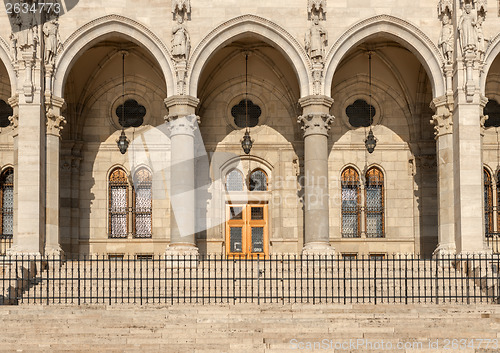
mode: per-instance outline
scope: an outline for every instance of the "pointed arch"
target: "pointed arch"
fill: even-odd
[[[11,96],[14,96],[16,93],[16,85],[17,79],[16,74],[12,65],[12,59],[13,59],[9,53],[9,47],[7,43],[4,39],[0,37],[0,60],[3,64],[6,69],[9,79],[11,90]]]
[[[207,35],[197,46],[194,50],[189,60],[188,67],[188,94],[192,96],[197,96],[198,85],[201,72],[212,56],[218,49],[223,47],[230,42],[235,40],[249,33],[257,36],[262,40],[270,44],[277,49],[288,59],[296,73],[300,88],[300,93],[301,97],[309,95],[310,85],[308,72],[309,72],[311,65],[304,48],[300,44],[293,36],[284,29],[273,22],[255,15],[244,15],[232,19],[221,24]]]
[[[481,71],[480,80],[480,90],[481,94],[485,95],[486,84],[487,78],[490,68],[494,61],[500,54],[500,33],[492,40],[491,40],[486,51],[485,56],[484,63]]]
[[[434,98],[444,95],[446,91],[445,82],[445,78],[441,68],[444,62],[442,55],[432,41],[416,26],[406,21],[396,17],[388,15],[379,15],[359,22],[354,25],[345,32],[340,37],[328,52],[325,62],[325,95],[330,94],[333,77],[337,67],[348,51],[367,39],[376,35],[384,34],[411,51],[419,60],[430,77]]]
[[[95,44],[110,36],[116,35],[120,35],[144,48],[157,60],[165,79],[168,96],[176,94],[174,79],[175,73],[173,62],[167,47],[152,31],[145,26],[129,18],[118,15],[108,15],[94,20],[84,25],[74,32],[63,44],[63,50],[59,52],[56,61],[56,67],[54,79],[54,96],[63,97],[65,81],[72,67],[77,60],[84,52]]]

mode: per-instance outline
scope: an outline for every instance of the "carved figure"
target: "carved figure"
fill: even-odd
[[[477,20],[475,12],[474,12],[470,3],[466,3],[464,6],[464,10],[459,20],[458,25],[458,30],[460,35],[461,47],[464,53],[468,51],[476,51],[478,42],[477,27]]]
[[[37,31],[33,29],[36,28],[37,24],[35,17],[32,13],[18,13],[15,18],[14,23],[18,28],[16,35],[17,43],[17,48],[22,51],[35,48],[39,40],[37,33]]]
[[[174,19],[177,17],[181,17],[184,19],[185,15],[187,17],[191,13],[191,9],[190,0],[172,0],[172,12],[174,15]]]
[[[45,48],[45,64],[55,64],[55,57],[57,53],[58,47],[60,42],[59,37],[58,27],[59,25],[56,19],[47,22],[43,25],[43,29]]]
[[[307,52],[313,63],[323,63],[323,59],[326,45],[327,45],[327,32],[319,23],[319,19],[317,15],[313,15],[313,23],[310,28],[306,34],[305,43],[305,47]]]
[[[10,49],[14,64],[15,63],[18,61],[17,56],[17,36],[12,31],[9,37],[10,41]]]
[[[486,45],[482,25],[485,19],[485,14],[483,11],[479,11],[477,15],[477,25],[476,23],[477,33],[478,42],[477,46],[479,57],[480,60],[484,60]]]
[[[444,57],[447,63],[450,64],[453,58],[453,43],[454,39],[453,30],[453,26],[450,22],[450,17],[446,12],[442,17],[442,28],[440,36],[438,43],[438,47],[440,47],[442,51]]]
[[[183,20],[182,16],[177,18],[178,23],[174,27],[172,31],[173,35],[172,42],[172,54],[174,58],[179,61],[186,60],[189,54],[190,50],[190,40],[188,32],[186,28],[183,24]]]
[[[308,0],[308,12],[311,17],[311,19],[313,15],[321,16],[322,21],[323,20],[325,19],[326,11],[326,0]]]

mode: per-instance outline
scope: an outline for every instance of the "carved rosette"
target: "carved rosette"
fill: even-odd
[[[305,115],[299,116],[297,122],[301,124],[301,128],[304,132],[304,137],[311,135],[321,135],[328,136],[328,132],[330,129],[330,124],[334,121],[334,117],[328,114],[309,114]]]
[[[55,114],[53,110],[49,109],[46,115],[47,120],[46,124],[47,128],[47,134],[56,136],[60,137],[60,132],[63,128],[64,126],[67,122],[65,118],[63,116]]]
[[[170,115],[165,117],[165,121],[167,125],[167,128],[170,134],[170,137],[177,135],[188,135],[193,136],[194,132],[197,129],[200,122],[200,117],[194,114],[185,116],[175,115]]]

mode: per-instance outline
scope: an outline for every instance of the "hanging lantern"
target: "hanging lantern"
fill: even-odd
[[[376,146],[376,139],[371,128],[370,128],[369,132],[364,142],[365,142],[365,146],[368,152],[371,154],[374,150]]]
[[[253,145],[253,141],[250,136],[249,131],[247,130],[244,135],[243,139],[241,140],[241,144],[242,148],[245,153],[245,154],[249,154]]]
[[[118,140],[116,141],[121,154],[125,154],[128,148],[130,142],[124,132],[124,130],[122,130],[121,134]]]

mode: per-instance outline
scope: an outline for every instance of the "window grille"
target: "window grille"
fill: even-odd
[[[341,179],[342,195],[342,237],[349,238],[360,237],[360,188],[359,175],[355,169],[351,167],[347,167],[342,173]]]
[[[250,174],[249,187],[250,191],[267,191],[267,177],[265,173],[261,170],[256,170]]]
[[[146,238],[151,237],[152,233],[152,174],[145,168],[141,168],[134,174],[134,210],[133,214],[134,222],[134,236],[138,238]]]
[[[493,228],[493,187],[491,175],[485,167],[483,170],[484,180],[484,206],[485,220],[484,218],[485,226],[485,231],[487,235],[493,233],[494,229]]]
[[[112,238],[126,238],[128,234],[128,191],[129,187],[127,175],[122,169],[118,168],[111,173],[109,180],[109,236]]]
[[[377,238],[384,237],[384,217],[383,174],[378,168],[370,168],[366,174],[366,186],[365,190],[366,196],[366,201],[365,213],[366,221],[366,233],[367,237],[373,237]]]
[[[232,170],[227,174],[226,181],[226,187],[227,191],[243,191],[243,177],[241,173],[237,170]]]
[[[13,195],[14,173],[13,168],[8,168],[0,175],[0,189],[1,215],[2,238],[12,238],[13,232]]]

